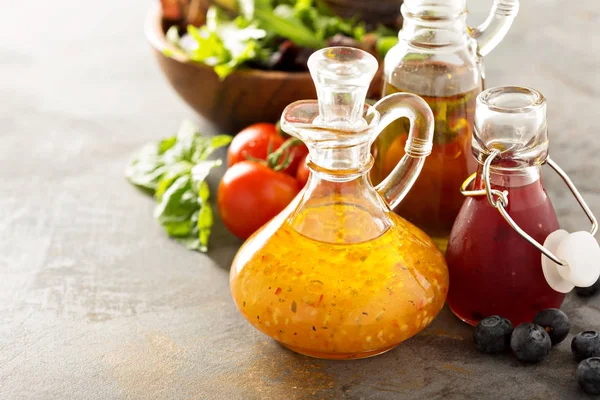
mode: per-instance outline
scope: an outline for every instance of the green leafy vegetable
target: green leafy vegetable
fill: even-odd
[[[377,43],[376,44],[378,53],[386,55],[388,51],[398,43],[398,37],[396,36],[382,36],[377,39]]]
[[[198,28],[189,25],[185,37],[180,37],[176,26],[166,32],[167,40],[191,60],[213,67],[218,76],[223,79],[237,69],[246,65],[263,67],[268,69],[281,67],[296,71],[298,66],[288,64],[295,62],[293,56],[287,58],[288,65],[277,64],[277,60],[282,60],[281,53],[290,46],[280,48],[282,42],[288,41],[296,45],[295,49],[302,48],[314,50],[328,46],[328,40],[340,36],[347,38],[360,48],[369,47],[374,54],[376,50],[371,38],[366,40],[367,32],[364,24],[355,18],[345,19],[335,15],[320,0],[237,0],[237,6],[233,8],[233,2],[229,1],[225,9],[218,7],[223,2],[216,2],[208,9],[205,25]],[[396,33],[383,27],[379,27],[369,35],[378,39],[377,49],[382,57],[393,44],[393,39],[388,37]],[[173,49],[165,51],[167,55],[172,55]],[[278,57],[270,57],[278,52]]]
[[[154,212],[154,217],[165,229],[168,235],[176,239],[187,248],[206,252],[213,220],[213,212],[209,201],[210,191],[205,180],[214,167],[221,165],[221,160],[208,160],[209,156],[218,148],[228,145],[231,141],[231,136],[221,135],[210,137],[202,136],[195,125],[189,121],[184,121],[176,135],[144,146],[136,153],[125,169],[125,177],[134,185],[152,194],[157,202]]]
[[[315,49],[325,47],[325,42],[317,37],[313,31],[305,25],[295,14],[293,9],[286,5],[280,5],[272,11],[267,9],[255,9],[254,15],[260,22],[260,26],[267,30],[290,40],[298,45]]]

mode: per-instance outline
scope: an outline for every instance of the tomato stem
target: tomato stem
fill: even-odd
[[[292,162],[296,151],[293,147],[297,146],[303,143],[299,138],[290,138],[283,143],[277,150],[273,151],[272,142],[269,142],[268,153],[265,161],[246,155],[246,159],[250,161],[258,162],[272,169],[277,172],[286,169]]]

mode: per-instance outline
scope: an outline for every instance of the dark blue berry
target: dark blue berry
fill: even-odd
[[[579,363],[577,370],[577,379],[579,384],[586,393],[594,395],[600,394],[600,357],[593,357],[584,360]]]
[[[588,297],[592,296],[597,293],[600,289],[600,279],[598,279],[592,286],[588,287],[577,287],[575,288],[577,295],[581,296],[582,297]]]
[[[574,355],[577,360],[581,360],[586,359],[592,357],[600,357],[600,335],[595,331],[586,331],[580,333],[574,337],[571,344],[571,348]]]
[[[544,328],[550,337],[553,346],[562,342],[568,335],[570,328],[570,323],[566,314],[558,309],[551,308],[540,311],[534,318],[533,323]]]
[[[524,362],[535,363],[541,361],[547,357],[552,347],[551,339],[545,329],[538,325],[531,323],[523,323],[516,327],[513,332],[511,338],[511,348],[517,359]]]
[[[473,339],[477,348],[483,352],[490,353],[497,353],[503,351],[509,347],[511,334],[513,330],[513,326],[511,322],[505,318],[498,316],[491,316],[481,320],[476,326],[473,332]]]

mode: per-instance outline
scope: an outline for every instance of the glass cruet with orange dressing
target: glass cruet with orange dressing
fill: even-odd
[[[448,272],[443,255],[426,234],[391,211],[409,191],[431,150],[433,133],[433,115],[426,103],[416,95],[402,93],[387,96],[373,106],[365,105],[366,92],[378,66],[376,58],[358,49],[336,47],[319,50],[310,57],[308,65],[318,92],[318,101],[299,101],[288,106],[281,117],[282,129],[305,142],[310,152],[308,160],[311,175],[305,188],[287,208],[248,239],[236,255],[231,268],[231,293],[240,312],[253,326],[293,351],[315,357],[333,359],[363,358],[383,353],[419,332],[432,322],[443,306],[448,289]],[[403,116],[411,121],[405,156],[389,176],[375,188],[371,183],[368,173],[373,164],[370,148],[377,135],[389,124]]]

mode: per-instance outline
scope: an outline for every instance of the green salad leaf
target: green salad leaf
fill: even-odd
[[[188,26],[186,35],[180,38],[177,26],[171,27],[166,34],[167,40],[191,60],[212,67],[222,80],[239,68],[246,65],[273,66],[269,62],[271,56],[279,51],[282,41],[289,41],[299,47],[314,50],[328,46],[328,40],[340,35],[356,41],[360,44],[367,34],[365,25],[356,18],[344,19],[333,14],[323,2],[318,0],[236,0],[238,2],[228,1],[226,7],[222,1],[217,1],[208,9],[205,25],[200,27]],[[393,44],[395,32],[380,27],[371,33],[378,39],[376,47],[382,57]],[[164,53],[169,56],[173,53],[172,48]]]
[[[287,5],[279,5],[273,10],[258,8],[254,10],[254,16],[260,22],[260,26],[266,30],[275,33],[280,36],[288,39],[300,46],[317,49],[326,46],[326,43],[321,39],[307,26],[303,22],[296,14],[294,9]]]
[[[222,160],[208,160],[209,156],[218,148],[228,145],[233,137],[226,135],[220,135],[209,137],[200,134],[196,125],[189,121],[183,121],[176,135],[143,146],[134,156],[125,169],[125,175],[129,182],[154,196],[157,203],[154,212],[154,217],[164,228],[169,236],[173,237],[187,248],[204,252],[207,251],[211,228],[213,223],[213,214],[210,202],[210,190],[205,180],[214,167],[221,165]]]
[[[399,40],[397,36],[382,36],[377,39],[376,47],[377,45],[377,50],[379,54],[387,54],[388,51],[397,44]]]

